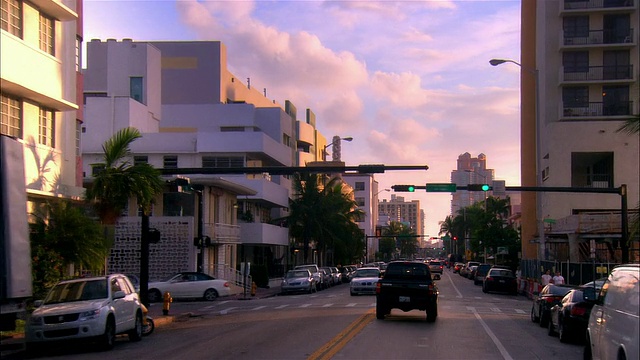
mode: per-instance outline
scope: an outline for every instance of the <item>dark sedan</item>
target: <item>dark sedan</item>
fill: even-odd
[[[583,295],[583,289],[572,289],[562,298],[561,303],[553,306],[550,312],[550,318],[548,326],[548,334],[551,336],[558,335],[561,342],[578,341],[582,342],[585,338],[590,313],[594,303],[585,301]]]
[[[541,327],[547,327],[549,322],[551,308],[555,305],[560,303],[562,299],[568,292],[577,287],[569,285],[556,285],[550,284],[544,287],[542,291],[533,293],[534,297],[531,312],[531,320],[534,322],[539,322]]]
[[[507,269],[497,268],[491,268],[488,272],[483,281],[482,285],[482,289],[485,294],[491,291],[502,292],[507,292],[514,295],[517,295],[517,280],[514,274],[511,270]]]

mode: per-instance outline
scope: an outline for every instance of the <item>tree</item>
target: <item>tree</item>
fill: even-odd
[[[87,191],[87,198],[94,206],[102,223],[109,226],[113,226],[118,218],[122,213],[131,197],[135,197],[138,205],[142,211],[140,277],[140,295],[143,302],[147,304],[148,280],[148,243],[146,239],[148,230],[148,217],[153,199],[162,192],[164,183],[158,170],[146,163],[131,164],[130,143],[143,136],[136,128],[122,128],[103,144],[103,163],[93,164],[101,169],[94,176],[93,182]]]
[[[34,297],[39,298],[45,295],[47,289],[65,277],[65,270],[74,264],[81,270],[86,270],[90,272],[100,272],[103,268],[105,258],[108,254],[112,243],[102,236],[100,225],[84,213],[83,209],[66,201],[55,200],[45,204],[40,214],[34,214],[37,220],[31,226],[32,267],[34,288]]]
[[[120,130],[103,144],[103,162],[98,164],[92,164],[100,169],[94,177],[93,182],[87,190],[87,199],[93,203],[100,219],[105,224],[113,225],[121,215],[131,197],[135,197],[138,204],[146,215],[149,211],[151,204],[155,196],[162,193],[164,183],[158,170],[146,163],[131,164],[130,143],[143,136],[137,129],[129,127]]]
[[[396,221],[391,221],[388,227],[384,229],[382,234],[384,239],[393,239],[394,243],[394,251],[399,251],[401,257],[410,257],[415,254],[418,246],[418,242],[414,232],[403,223]]]
[[[333,262],[348,263],[362,256],[364,236],[355,221],[362,213],[352,198],[352,193],[345,191],[345,185],[340,178],[333,178],[324,186],[319,182],[322,175],[314,174],[299,174],[294,174],[293,185],[295,198],[290,201],[290,214],[285,218],[292,237],[303,242],[303,256],[304,262],[309,262],[309,249],[312,241],[320,253],[320,258],[327,262],[326,256],[327,250],[332,250]]]

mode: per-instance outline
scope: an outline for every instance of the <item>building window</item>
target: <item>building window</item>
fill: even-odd
[[[578,187],[609,188],[613,187],[614,181],[613,175],[614,173],[614,156],[613,152],[595,152],[591,153],[571,153],[571,187]]]
[[[81,156],[81,139],[82,127],[82,123],[80,120],[76,120],[76,136],[75,140],[76,148],[76,156]]]
[[[563,65],[565,73],[588,73],[589,69],[589,51],[574,51],[572,52],[563,52]]]
[[[76,72],[80,72],[82,67],[81,68],[82,54],[82,38],[79,36],[76,37],[75,50],[75,66]]]
[[[91,165],[92,169],[92,176],[96,176],[103,172],[105,169],[105,165],[103,164],[97,164],[95,165]]]
[[[587,38],[589,35],[589,16],[568,16],[563,18],[563,25],[564,35],[565,39],[582,38]],[[576,44],[576,41],[571,41],[570,44]]]
[[[134,156],[134,165],[148,164],[148,156]]]
[[[0,133],[17,138],[22,138],[22,102],[4,95],[0,96],[1,101],[0,122]]]
[[[178,167],[178,157],[174,155],[165,155],[163,159],[163,167],[166,169],[177,169]]]
[[[365,189],[365,183],[363,182],[355,182],[355,186],[354,190],[357,191],[364,191]]]
[[[17,37],[22,38],[22,1],[16,0],[1,0],[0,24],[0,28],[4,30]]]
[[[55,55],[55,48],[54,46],[55,42],[54,29],[54,20],[40,13],[40,28],[39,35],[40,45],[40,49],[48,53],[48,54]]]
[[[131,77],[130,80],[130,97],[135,100],[141,103],[145,103],[143,101],[143,78],[141,77]]]
[[[362,207],[366,206],[365,205],[365,201],[364,197],[355,197],[355,201],[357,206]]]
[[[40,108],[39,113],[39,143],[51,147],[55,147],[55,140],[54,136],[55,130],[55,116],[53,111],[45,108]]]
[[[578,87],[564,87],[562,97],[563,95],[563,103],[565,108],[570,107],[589,107],[589,100],[588,87],[584,86],[580,86]]]
[[[244,167],[244,157],[223,157],[207,156],[203,156],[202,161],[202,168],[227,168]]]

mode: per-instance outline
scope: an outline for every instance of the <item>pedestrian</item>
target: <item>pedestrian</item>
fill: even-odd
[[[552,280],[553,280],[553,284],[559,285],[557,284],[563,284],[565,283],[565,279],[564,278],[561,274],[560,271],[557,271],[555,276],[554,276]]]
[[[544,286],[549,285],[547,284],[553,283],[553,279],[551,275],[550,274],[550,270],[547,270],[541,277],[541,284]]]

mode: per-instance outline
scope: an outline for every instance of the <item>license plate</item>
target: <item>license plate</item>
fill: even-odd
[[[499,280],[499,283],[505,283],[505,280]]]
[[[410,297],[403,296],[399,296],[399,302],[410,302]]]

